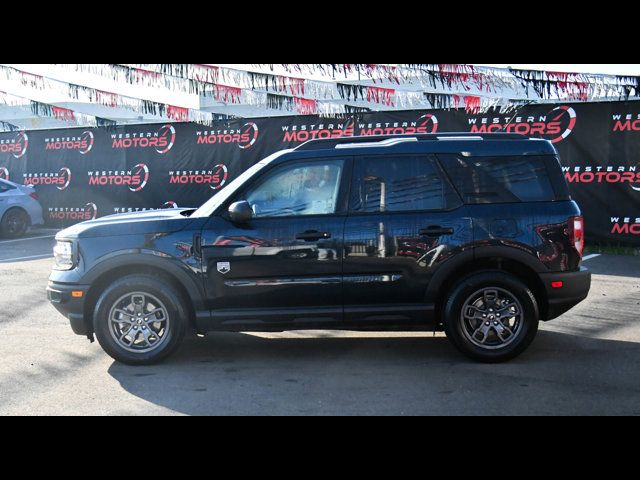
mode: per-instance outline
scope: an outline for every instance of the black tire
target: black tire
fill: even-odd
[[[469,275],[453,287],[443,310],[443,318],[446,335],[456,348],[469,357],[480,362],[493,363],[506,361],[519,355],[531,344],[538,330],[539,314],[538,304],[531,290],[515,276],[499,271],[485,271]],[[506,339],[499,338],[497,328],[503,328],[503,323],[499,323],[499,327],[494,327],[484,321],[489,319],[463,319],[463,307],[469,317],[477,313],[477,317],[489,314],[494,321],[503,320],[509,313],[504,313],[502,319],[495,318],[496,313],[488,313],[488,306],[494,306],[495,312],[500,311],[510,304],[514,311],[519,309],[516,302],[500,304],[501,309],[497,308],[492,299],[492,292],[498,292],[498,298],[517,300],[523,312],[518,318],[517,328],[513,328],[513,335],[509,336],[502,330]],[[474,332],[485,328],[490,329],[488,334],[482,331],[474,337]],[[510,317],[506,322],[516,322],[516,317]],[[486,339],[486,346],[477,345]],[[486,298],[482,291],[488,291]],[[477,299],[478,303],[474,303],[472,299]],[[476,304],[483,308],[475,308]]]
[[[29,226],[30,220],[28,214],[21,208],[11,208],[4,214],[0,223],[0,231],[2,232],[2,236],[6,238],[18,238],[24,236]]]
[[[105,289],[97,301],[94,313],[93,325],[95,334],[103,350],[117,361],[123,363],[131,365],[148,365],[158,363],[173,353],[181,344],[188,322],[188,309],[182,296],[168,281],[164,281],[161,277],[154,277],[147,275],[130,275],[116,281]],[[168,318],[167,327],[162,335],[162,323],[142,323],[140,327],[136,326],[140,331],[126,337],[124,341],[131,340],[134,335],[143,343],[142,330],[144,325],[149,325],[152,338],[155,332],[151,329],[151,325],[159,325],[160,334],[154,335],[158,339],[162,338],[161,342],[150,351],[130,351],[116,340],[116,324],[109,319],[113,309],[129,301],[125,297],[135,293],[141,293],[146,295],[150,306],[156,303],[153,297],[160,301],[165,310]],[[136,348],[134,339],[130,348]],[[123,306],[118,309],[123,310]]]

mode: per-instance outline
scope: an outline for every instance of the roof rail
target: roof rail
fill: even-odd
[[[403,135],[380,135],[358,136],[345,136],[337,138],[325,139],[317,139],[309,140],[296,147],[294,150],[309,150],[339,148],[370,147],[389,147],[406,142],[425,141],[449,141],[490,140],[523,140],[529,138],[521,134],[515,133],[487,133],[465,132],[446,132],[448,133]]]
[[[401,143],[412,142],[416,142],[419,140],[414,136],[410,137],[406,137],[390,138],[382,140],[376,140],[367,142],[351,143],[342,143],[336,144],[334,148],[338,149],[342,148],[365,147],[390,147]]]

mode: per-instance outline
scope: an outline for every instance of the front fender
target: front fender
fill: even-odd
[[[199,271],[199,264],[189,265],[181,260],[158,251],[142,249],[144,250],[127,250],[111,253],[103,257],[89,270],[84,273],[79,283],[92,285],[102,277],[112,271],[122,268],[130,268],[135,273],[137,268],[151,268],[160,270],[170,275],[178,281],[188,294],[197,314],[205,309],[205,295]]]

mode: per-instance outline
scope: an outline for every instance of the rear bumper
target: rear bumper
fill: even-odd
[[[591,272],[582,266],[578,272],[566,272],[547,274],[539,274],[547,292],[548,306],[547,311],[543,315],[542,320],[550,320],[558,317],[566,312],[587,298],[591,284]],[[557,282],[563,282],[560,288]],[[556,287],[552,286],[556,283]]]
[[[91,335],[90,329],[85,321],[84,311],[86,294],[90,286],[85,285],[63,284],[49,281],[47,288],[47,297],[53,306],[61,313],[69,319],[73,332],[79,335]],[[82,292],[82,297],[77,297],[72,296],[72,292]]]
[[[25,208],[29,215],[30,219],[30,223],[32,226],[36,225],[40,225],[44,224],[43,211],[41,206],[38,201],[32,200],[25,205]]]

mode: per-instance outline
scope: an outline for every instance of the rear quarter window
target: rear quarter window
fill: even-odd
[[[464,202],[468,204],[533,202],[542,202],[558,200],[568,196],[564,179],[556,157],[552,156],[502,156],[466,157],[459,155],[440,155],[439,159]]]

